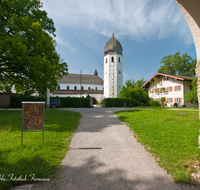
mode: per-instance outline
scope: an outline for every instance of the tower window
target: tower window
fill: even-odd
[[[106,59],[106,64],[107,62],[107,57]]]
[[[67,90],[69,90],[69,86],[67,86]]]
[[[60,86],[58,84],[58,90],[60,90]]]
[[[118,59],[120,64],[120,57]]]
[[[114,57],[112,57],[111,60],[111,62],[114,62]]]
[[[84,90],[84,87],[82,85],[81,90]]]
[[[77,88],[78,87],[74,86],[74,90],[77,90]]]
[[[97,87],[94,89],[97,90]]]
[[[88,87],[88,90],[90,90],[90,87]]]

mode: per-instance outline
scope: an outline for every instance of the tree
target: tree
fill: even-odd
[[[130,80],[130,79],[125,82],[125,85],[127,86],[123,86],[121,91],[120,94],[120,98],[130,98],[130,99],[132,98],[138,101],[139,102],[143,102],[145,104],[149,102],[149,100],[148,93],[142,88],[141,87],[145,82],[144,78],[141,79],[135,82],[134,79]]]
[[[146,81],[144,80],[144,76],[143,78],[136,81],[133,79],[132,80],[130,79],[125,82],[126,87],[130,87],[129,86],[133,87],[133,88],[137,86],[137,87],[141,87]]]
[[[171,54],[163,57],[160,63],[163,64],[158,70],[159,73],[172,74],[176,75],[177,74],[185,76],[189,76],[193,77],[195,76],[196,60],[191,57],[186,53],[185,53],[181,55],[180,56],[180,52],[176,52],[175,54]]]
[[[1,90],[4,86],[8,86],[7,91],[13,85],[15,85],[18,92],[27,92],[31,93],[36,90],[43,95],[46,93],[46,88],[49,88],[51,92],[56,89],[58,79],[67,74],[68,68],[66,63],[60,58],[55,49],[56,43],[53,39],[55,35],[55,29],[53,20],[47,17],[46,11],[39,9],[43,6],[39,0],[0,0],[0,17],[1,21],[0,23],[1,27],[0,32],[0,80]]]
[[[186,102],[195,101],[196,104],[198,104],[198,100],[197,91],[198,88],[197,83],[197,78],[195,79],[193,79],[191,86],[192,84],[192,90],[188,91],[185,95],[185,100]]]

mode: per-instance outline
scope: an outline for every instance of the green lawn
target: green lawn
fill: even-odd
[[[21,137],[22,115],[22,111],[0,111],[0,189],[10,187],[17,184],[14,180],[10,180],[10,175],[14,174],[15,177],[20,177],[25,178],[26,175],[27,180],[31,180],[34,173],[36,178],[48,178],[57,173],[61,162],[65,155],[68,148],[69,143],[72,136],[79,123],[79,119],[82,117],[80,113],[61,110],[54,110],[49,110],[45,111],[45,131],[44,135],[45,139],[43,144],[42,132],[24,132],[24,137],[23,148],[21,145]],[[3,181],[2,178],[9,180],[7,181]]]
[[[193,166],[200,163],[200,151],[198,147],[199,123],[198,112],[194,111],[186,111],[180,110],[176,111],[164,110],[158,109],[160,110],[137,110],[121,111],[116,113],[120,119],[128,125],[132,129],[139,142],[143,144],[149,152],[150,152],[154,155],[156,160],[160,166],[164,168],[168,173],[170,173],[176,182],[190,183],[191,181],[190,174],[195,171]]]

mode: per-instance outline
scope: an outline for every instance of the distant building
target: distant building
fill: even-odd
[[[54,92],[49,95],[52,97],[80,97],[85,96],[83,97],[89,96],[93,98],[93,102],[100,101],[105,98],[112,97],[119,97],[120,92],[123,86],[123,62],[122,47],[120,43],[114,36],[114,31],[110,40],[106,44],[104,50],[104,81],[98,75],[98,73],[95,69],[94,75],[78,74],[72,74],[70,73],[63,77],[58,83],[58,88]],[[37,96],[39,95],[37,92],[33,94]]]
[[[186,107],[198,107],[195,102],[192,102],[186,103],[184,99],[184,96],[189,90],[193,89],[192,88],[191,84],[193,79],[195,79],[195,77],[181,76],[177,75],[173,75],[160,73],[156,73],[153,77],[148,80],[142,87],[143,88],[148,88],[149,90],[149,97],[155,100],[161,101],[161,97],[165,97],[166,101],[165,102],[168,107],[171,107],[176,103],[180,106],[186,105]],[[156,85],[152,85],[151,83],[156,76],[159,80],[159,83]]]
[[[93,102],[98,101],[98,102],[102,100],[103,100],[103,81],[98,75],[98,73],[95,69],[94,75],[80,74],[72,74],[70,73],[65,76],[64,75],[60,81],[58,81],[58,88],[54,92],[49,95],[52,97],[78,97],[83,96],[85,97],[89,95],[89,96],[93,98]]]
[[[106,44],[104,50],[104,96],[105,98],[112,97],[119,97],[120,92],[123,86],[123,62],[122,47],[120,43],[114,36],[114,31],[111,38]]]

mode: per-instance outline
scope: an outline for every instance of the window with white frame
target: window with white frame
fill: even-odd
[[[176,91],[179,91],[179,86],[176,86]]]
[[[168,92],[171,92],[171,87],[168,87]]]
[[[168,98],[168,102],[171,103],[171,98]]]

